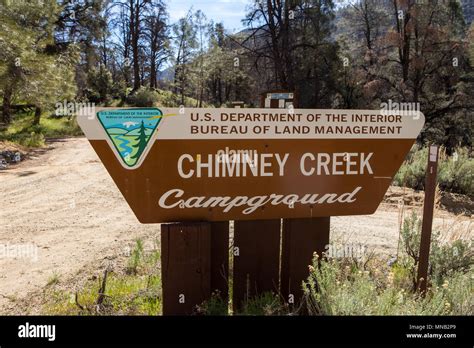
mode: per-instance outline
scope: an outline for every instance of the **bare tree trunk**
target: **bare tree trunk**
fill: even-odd
[[[131,41],[133,61],[133,72],[134,76],[133,91],[135,91],[139,89],[141,85],[140,73],[139,54],[139,49],[140,27],[140,2],[130,1],[130,21],[131,37]]]
[[[40,124],[41,114],[42,112],[41,107],[37,106],[35,106],[35,112],[34,116],[33,125],[35,126]]]
[[[220,77],[219,76],[218,83],[218,91],[217,89],[218,94],[217,97],[218,95],[219,106],[221,106],[223,102],[222,89],[222,81]]]
[[[13,92],[12,87],[7,85],[7,86],[4,92],[2,110],[3,122],[7,124],[11,123],[11,109],[10,111],[12,94]]]
[[[203,99],[204,89],[202,85],[202,82],[200,88],[199,97],[198,106],[199,108],[202,107]]]
[[[150,72],[150,88],[156,88],[157,86],[157,74],[156,63],[154,58],[153,57],[151,61]]]
[[[138,59],[138,43],[133,49],[134,65],[133,63],[134,73],[134,85],[133,90],[135,91],[139,89],[141,85],[140,74],[140,67]]]

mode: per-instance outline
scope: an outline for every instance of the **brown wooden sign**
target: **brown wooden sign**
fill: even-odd
[[[143,108],[135,109],[105,108],[96,110],[88,115],[79,117],[79,124],[138,219],[143,223],[154,223],[184,221],[212,221],[315,217],[345,215],[371,214],[376,210],[393,178],[422,128],[425,116],[419,112],[376,111],[368,110],[244,109]]]

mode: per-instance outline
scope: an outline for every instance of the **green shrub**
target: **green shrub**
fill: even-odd
[[[436,285],[441,285],[445,277],[458,271],[467,271],[474,263],[472,247],[472,242],[459,239],[449,244],[442,244],[440,241],[440,231],[433,231],[431,239],[429,266],[429,273],[432,283]],[[413,211],[411,216],[405,219],[403,225],[401,232],[401,245],[404,252],[397,262],[402,265],[411,273],[412,282],[414,287],[416,286],[416,276],[419,257],[419,253],[421,237],[421,225],[422,221],[418,218],[417,214]]]
[[[210,300],[205,301],[198,307],[197,312],[198,314],[214,316],[219,315],[217,316],[228,315],[228,302],[224,301],[219,291],[217,291],[212,293]]]
[[[444,306],[448,306],[449,314],[464,315],[474,315],[474,271],[472,268],[466,272],[457,272],[446,278],[441,286],[434,288],[436,292],[442,292],[446,301]]]
[[[438,173],[438,179],[442,190],[453,192],[457,192],[469,195],[474,196],[474,158],[469,157],[469,151],[465,148],[458,148],[456,151],[454,156],[449,157],[444,153],[441,154],[440,159],[441,164]]]
[[[472,242],[469,242],[461,240],[457,240],[450,244],[445,244],[441,245],[437,242],[432,243],[430,255],[430,264],[431,268],[430,273],[432,277],[431,280],[433,284],[441,285],[446,277],[458,271],[465,272],[474,264]]]
[[[424,184],[425,174],[427,162],[428,150],[423,148],[420,149],[416,144],[410,151],[403,165],[401,166],[394,179],[394,185],[408,187],[419,190],[424,188]]]
[[[160,90],[158,90],[159,100],[158,102],[160,106],[169,107],[179,107],[180,105],[179,106],[178,96],[170,91]]]
[[[138,268],[140,265],[142,261],[144,252],[143,244],[142,240],[138,239],[137,238],[135,246],[128,261],[127,267],[126,268],[126,272],[129,274],[137,274],[138,270]]]
[[[87,81],[88,87],[85,91],[85,94],[88,100],[95,103],[109,105],[112,99],[112,94],[115,93],[114,82],[111,74],[109,70],[105,68],[104,64],[100,64],[99,67],[94,67],[90,69],[87,75]]]
[[[151,107],[155,105],[158,101],[158,93],[145,87],[142,87],[128,97],[127,101],[130,105],[138,107]]]
[[[453,156],[447,156],[445,151],[441,149],[438,167],[438,183],[441,190],[474,196],[474,159],[470,154],[469,150],[465,148],[458,148]],[[393,184],[399,186],[404,186],[418,190],[424,189],[425,174],[427,164],[428,148],[415,145],[409,153],[404,163],[394,177]]]
[[[264,292],[245,301],[241,312],[236,313],[240,315],[261,316],[268,316],[272,315],[285,314],[285,307],[282,302],[279,296],[272,292]]]
[[[394,287],[401,289],[404,289],[410,292],[413,288],[413,268],[402,264],[398,262],[393,265],[391,269],[392,273],[391,278],[392,278]]]
[[[31,114],[25,113],[19,113],[15,115],[12,123],[2,132],[0,132],[0,140],[5,140],[29,147],[40,147],[44,146],[46,138],[58,138],[66,136],[77,136],[83,134],[77,123],[77,119],[75,117],[71,118],[63,117],[48,117],[42,116],[40,125],[32,125],[33,117]]]
[[[67,315],[159,315],[162,309],[161,292],[161,279],[157,276],[153,276],[121,275],[110,272],[107,279],[105,294],[106,296],[102,305],[98,309],[96,303],[99,295],[100,283],[101,279],[90,280],[85,283],[77,293],[77,304],[75,298],[76,294],[61,290],[51,288],[46,291],[47,301],[43,308],[44,314]]]
[[[158,98],[158,105],[164,107],[180,107],[182,103],[181,102],[181,97],[173,92],[159,89],[157,90]],[[198,100],[190,97],[185,96],[184,101],[184,107],[198,107]],[[203,107],[211,107],[213,106],[203,101]]]
[[[43,134],[34,132],[31,132],[29,136],[24,137],[20,137],[19,140],[20,145],[22,145],[28,147],[41,147],[45,145],[45,139]]]
[[[474,315],[474,295],[473,291],[474,269],[472,246],[470,242],[461,239],[449,244],[441,244],[438,232],[433,233],[432,239],[429,268],[429,287],[424,297],[416,290],[416,278],[421,232],[421,223],[416,214],[414,213],[404,221],[401,232],[402,251],[396,263],[392,265],[369,264],[366,270],[359,264],[347,259],[314,259],[310,271],[310,275],[305,283],[305,297],[309,313],[316,315]]]
[[[424,297],[417,292],[409,291],[396,285],[393,281],[393,273],[389,271],[385,283],[381,285],[374,278],[372,272],[352,269],[339,260],[319,260],[315,259],[308,279],[305,283],[305,297],[309,313],[313,315],[474,315],[474,300],[472,282],[474,275],[474,270],[470,269],[468,273],[456,272],[446,278],[444,285],[430,288]]]
[[[161,277],[159,267],[157,263],[160,257],[160,252],[156,249],[150,252],[145,252],[142,240],[137,240],[134,248],[130,255],[124,272],[117,273],[112,271],[108,273],[105,289],[105,297],[99,309],[97,304],[102,281],[101,277],[91,277],[80,286],[78,291],[71,292],[56,288],[56,282],[52,282],[44,293],[46,302],[42,309],[45,314],[69,315],[161,315],[162,306]],[[77,295],[77,304],[75,298]]]

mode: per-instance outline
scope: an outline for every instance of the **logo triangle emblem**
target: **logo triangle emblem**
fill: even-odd
[[[162,119],[163,115],[161,111],[157,108],[138,108],[136,109],[128,109],[104,110],[97,113],[98,120],[107,134],[115,152],[125,165],[131,168],[136,166],[146,151],[150,141],[157,129]]]

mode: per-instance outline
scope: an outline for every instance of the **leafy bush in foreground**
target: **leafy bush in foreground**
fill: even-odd
[[[311,267],[310,275],[305,285],[305,296],[309,312],[316,315],[474,315],[474,263],[471,242],[458,240],[450,244],[441,244],[438,232],[433,233],[430,256],[429,277],[430,286],[425,297],[416,291],[416,276],[420,241],[421,223],[417,216],[414,214],[405,220],[401,232],[402,253],[396,262],[392,265],[368,263],[369,267],[363,267],[349,259],[320,259],[316,256]]]
[[[474,273],[474,268],[467,273],[457,272],[446,278],[442,286],[431,287],[424,298],[417,292],[413,292],[397,286],[393,281],[393,272],[388,273],[387,282],[383,284],[378,283],[374,275],[369,271],[363,271],[349,267],[345,267],[345,262],[338,260],[323,260],[319,262],[316,258],[311,273],[306,284],[307,288],[305,292],[309,313],[315,315],[474,315],[474,300],[472,284]]]
[[[458,271],[465,272],[471,268],[474,264],[474,254],[472,250],[472,242],[460,239],[450,243],[440,243],[440,231],[433,231],[431,239],[429,274],[434,285],[441,285],[446,277]],[[405,219],[401,231],[401,245],[404,251],[398,261],[411,275],[414,289],[416,286],[416,274],[418,265],[421,234],[421,221],[414,211],[411,216]]]

